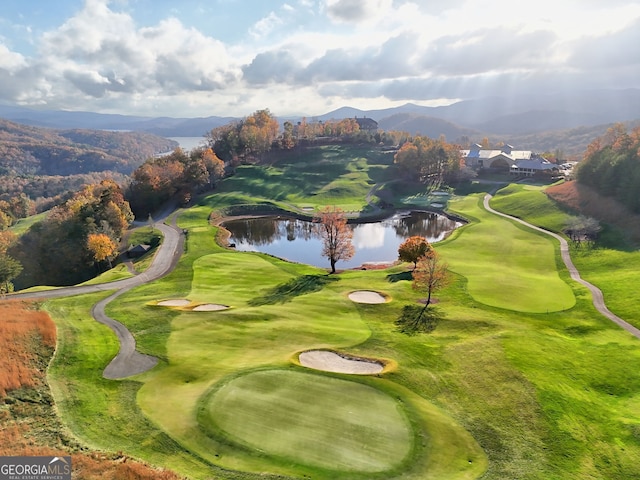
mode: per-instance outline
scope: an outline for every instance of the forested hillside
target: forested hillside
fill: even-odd
[[[20,176],[47,175],[68,175],[103,171],[108,170],[128,174],[150,157],[157,153],[169,151],[177,146],[177,142],[149,134],[136,132],[119,132],[84,130],[56,130],[26,126],[0,119],[0,175]]]
[[[617,124],[608,130],[604,136],[596,138],[589,146],[582,161],[577,170],[576,177],[579,183],[592,187],[602,195],[614,198],[635,213],[640,213],[640,126],[628,132],[623,124]]]

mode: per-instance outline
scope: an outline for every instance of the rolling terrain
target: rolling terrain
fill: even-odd
[[[288,262],[266,255],[228,250],[212,241],[222,232],[209,221],[239,204],[298,209],[317,208],[330,202],[352,209],[366,207],[361,197],[374,185],[388,180],[389,159],[359,147],[321,147],[310,154],[273,163],[266,172],[260,166],[244,166],[194,206],[179,213],[177,224],[188,232],[185,253],[172,274],[124,293],[108,305],[106,313],[132,331],[141,352],[159,358],[159,365],[145,373],[119,381],[104,379],[104,369],[119,349],[110,330],[86,318],[93,304],[107,297],[109,292],[49,300],[43,304],[57,324],[61,340],[49,376],[64,423],[83,441],[109,451],[120,451],[192,478],[241,479],[269,478],[420,479],[628,479],[639,475],[640,446],[633,420],[638,407],[638,341],[595,311],[588,291],[570,278],[561,261],[557,244],[546,236],[488,212],[481,206],[484,193],[494,185],[474,184],[475,194],[452,195],[447,208],[470,222],[434,248],[450,264],[451,284],[437,294],[437,303],[430,308],[440,320],[431,334],[405,335],[394,324],[404,306],[420,302],[421,294],[411,288],[410,265],[402,264],[379,270],[349,270],[328,277],[323,269]],[[509,211],[551,230],[560,229],[568,214],[547,198],[538,186],[514,186],[499,191],[492,201],[500,211]],[[299,365],[298,353],[311,349],[329,349],[360,357],[379,359],[389,366],[382,374],[369,377],[313,371]],[[579,268],[603,286],[613,286],[628,299],[635,299],[630,280],[600,276],[605,272],[582,256]],[[381,292],[389,301],[378,305],[357,304],[348,295],[360,289]],[[399,205],[419,197],[417,186],[394,185],[390,200]],[[366,428],[371,421],[394,433],[392,445],[376,440],[382,431]],[[194,304],[221,303],[230,307],[220,311],[195,311]],[[285,286],[306,284],[313,277],[317,288],[295,291]],[[339,186],[348,181],[363,186],[351,195]],[[161,300],[189,300],[182,306],[161,306]],[[335,389],[350,392],[349,398],[336,404]],[[624,302],[613,302],[612,310],[626,317]],[[340,459],[332,448],[337,444],[351,455]],[[614,259],[614,252],[594,252],[598,256]],[[291,417],[306,419],[290,429]]]

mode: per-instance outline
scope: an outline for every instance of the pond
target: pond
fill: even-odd
[[[240,251],[255,251],[270,254],[289,261],[317,266],[323,268],[329,268],[329,262],[322,254],[322,241],[316,231],[316,225],[309,221],[276,216],[247,219],[242,219],[227,221],[223,225],[231,234],[229,242],[235,244],[235,248]],[[462,223],[437,213],[420,211],[398,213],[382,221],[349,225],[353,230],[353,243],[356,253],[349,261],[339,261],[336,267],[341,269],[354,268],[367,264],[381,264],[394,262],[398,258],[398,246],[410,236],[422,236],[432,243],[443,239]]]

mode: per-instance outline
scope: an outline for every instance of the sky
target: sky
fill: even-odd
[[[368,111],[411,103],[428,106],[447,105],[461,100],[498,95],[554,93],[607,88],[640,88],[640,0],[189,0],[0,0],[0,104],[28,106],[38,108],[170,117],[245,116],[267,107],[275,116],[324,114],[345,105]]]

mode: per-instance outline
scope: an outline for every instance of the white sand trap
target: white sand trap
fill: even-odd
[[[444,205],[440,203],[431,203],[431,206],[435,208],[442,208]]]
[[[165,300],[158,303],[157,305],[162,306],[168,306],[173,307],[190,305],[188,304],[192,303],[188,300],[186,299],[176,299],[172,300]]]
[[[229,308],[228,306],[219,304],[200,304],[202,305],[198,305],[191,310],[194,311],[216,311],[225,310]]]
[[[324,350],[312,350],[304,352],[299,355],[300,364],[308,368],[337,373],[368,375],[381,373],[383,370],[383,365],[377,362],[363,359],[351,358],[346,358],[333,352]]]
[[[448,196],[449,194],[448,192],[437,191],[430,193],[435,196]]]
[[[386,298],[378,292],[370,291],[366,291],[355,291],[349,294],[348,298],[354,302],[359,303],[373,304],[377,304],[386,303]]]

